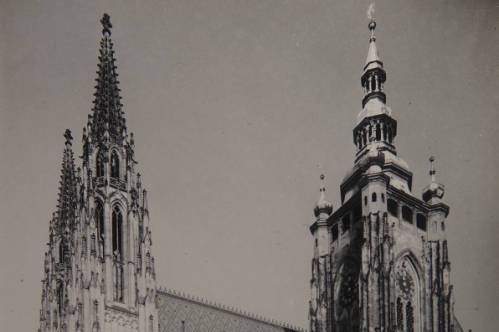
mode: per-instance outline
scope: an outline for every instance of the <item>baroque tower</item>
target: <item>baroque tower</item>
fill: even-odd
[[[152,242],[146,191],[142,186],[140,174],[136,170],[137,163],[134,157],[134,141],[133,134],[128,135],[121,100],[115,56],[111,36],[111,21],[105,13],[101,21],[103,27],[99,53],[99,60],[92,113],[88,117],[88,122],[83,129],[82,142],[82,166],[76,169],[72,149],[72,135],[68,129],[65,133],[65,144],[57,208],[50,222],[48,247],[45,255],[39,331],[90,332],[104,331],[129,332],[158,332],[158,322],[154,260],[151,249]]]
[[[333,212],[333,205],[325,198],[325,185],[321,185],[320,198],[315,207],[314,213],[316,218],[310,228],[314,241],[314,253],[312,261],[311,296],[309,315],[311,332],[443,332],[462,331],[454,317],[453,306],[453,287],[450,281],[450,266],[445,229],[449,208],[442,200],[445,188],[435,180],[434,157],[430,158],[431,164],[431,181],[419,199],[412,191],[412,174],[406,162],[398,156],[395,145],[397,122],[392,116],[392,111],[386,104],[384,86],[386,75],[383,64],[378,54],[375,33],[376,23],[371,14],[369,27],[370,33],[368,53],[361,80],[364,95],[357,123],[353,131],[353,140],[356,150],[353,169],[344,177],[341,186],[341,206]]]

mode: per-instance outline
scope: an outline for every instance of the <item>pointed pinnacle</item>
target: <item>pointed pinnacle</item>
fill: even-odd
[[[104,34],[102,35],[111,35],[111,31],[112,25],[110,20],[110,16],[106,13],[104,13],[102,18],[100,21],[103,27],[102,33]]]

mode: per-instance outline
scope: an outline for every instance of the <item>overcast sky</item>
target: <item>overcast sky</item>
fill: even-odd
[[[360,75],[367,51],[369,36],[366,15],[368,1],[285,0],[234,1],[5,1],[0,1],[0,210],[2,214],[0,226],[0,325],[4,331],[33,331],[38,327],[43,259],[51,214],[55,210],[65,128],[73,129],[75,155],[81,154],[81,133],[91,106],[101,28],[99,21],[104,12],[110,13],[128,130],[135,133],[138,164],[149,193],[158,284],[304,327],[308,326],[307,318],[312,240],[307,227],[313,222],[313,206],[318,197],[319,174],[325,172],[329,198],[339,207],[339,184],[353,164],[354,149],[351,132],[361,105]],[[413,170],[416,197],[428,182],[428,156],[436,155],[437,179],[446,185],[445,201],[451,206],[448,229],[453,282],[456,290],[456,313],[466,330],[491,331],[499,325],[499,221],[497,217],[499,182],[497,175],[499,123],[499,7],[497,1],[376,1],[378,47],[387,71],[386,98],[400,124],[395,146]]]

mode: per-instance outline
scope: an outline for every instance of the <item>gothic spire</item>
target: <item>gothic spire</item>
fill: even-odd
[[[57,219],[57,232],[64,232],[66,227],[72,228],[75,222],[77,205],[77,183],[74,159],[72,148],[72,140],[73,138],[69,129],[66,129],[64,136],[65,138],[65,148],[63,154],[62,167],[60,181],[58,200],[56,217]]]
[[[93,113],[91,120],[90,133],[92,140],[101,143],[107,140],[107,138],[120,142],[126,133],[126,127],[125,120],[123,116],[118,78],[115,55],[111,38],[111,30],[112,26],[109,14],[104,14],[101,21],[103,27],[99,53],[99,61],[97,75],[97,84],[95,87]]]

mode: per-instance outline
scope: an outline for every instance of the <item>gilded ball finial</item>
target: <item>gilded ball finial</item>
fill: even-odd
[[[100,21],[103,27],[102,33],[105,35],[106,34],[110,35],[111,33],[112,23],[111,25],[110,16],[106,13],[104,13],[102,18]]]

